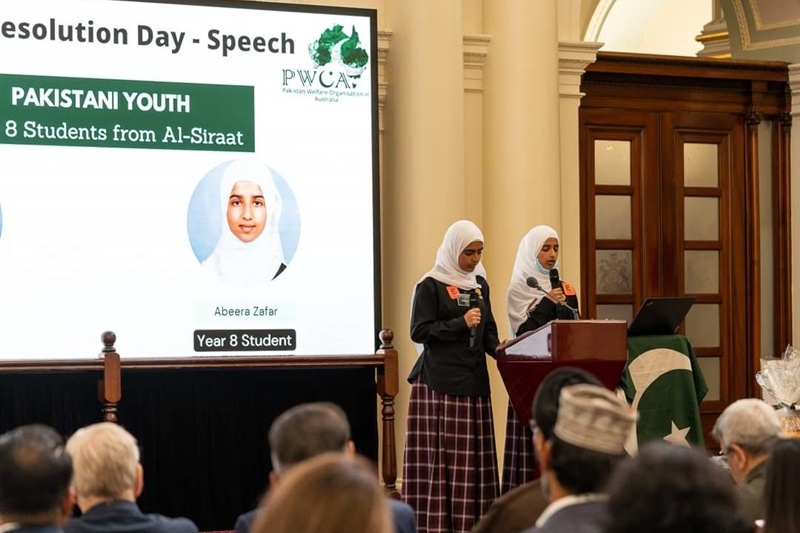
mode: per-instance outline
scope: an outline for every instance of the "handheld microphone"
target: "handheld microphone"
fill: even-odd
[[[469,345],[470,349],[474,347],[476,341],[477,331],[477,326],[470,327]],[[473,291],[470,295],[470,309],[479,307],[478,302],[478,295]]]
[[[561,288],[562,284],[560,279],[558,270],[556,268],[552,268],[549,272],[550,281],[551,285],[551,290]]]

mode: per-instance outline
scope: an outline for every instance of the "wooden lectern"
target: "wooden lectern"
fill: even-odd
[[[607,387],[612,390],[617,387],[627,360],[627,323],[621,320],[554,320],[534,331],[526,333],[500,346],[496,355],[498,367],[513,406],[523,426],[529,424],[531,404],[535,393],[545,376],[558,367],[571,366],[583,369],[593,374]]]

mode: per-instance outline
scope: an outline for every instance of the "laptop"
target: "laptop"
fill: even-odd
[[[695,299],[694,297],[653,297],[645,300],[628,328],[628,336],[667,335],[674,334],[684,319]]]

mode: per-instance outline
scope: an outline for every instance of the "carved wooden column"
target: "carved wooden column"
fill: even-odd
[[[759,143],[758,128],[764,116],[755,105],[745,117],[745,169],[746,223],[747,233],[745,237],[747,244],[747,268],[746,273],[748,306],[752,317],[761,317],[761,267],[759,187]],[[753,327],[748,339],[748,353],[753,355],[746,360],[747,368],[742,375],[747,376],[746,389],[748,396],[754,396],[757,392],[754,380],[755,373],[758,369],[760,355],[762,351],[760,327]],[[753,92],[758,91],[758,83],[754,83]]]
[[[800,64],[789,65],[789,81],[791,93],[791,118],[800,117]],[[789,263],[791,270],[792,288],[791,292],[792,304],[789,308],[800,309],[800,288],[795,288],[794,284],[800,281],[800,261],[793,261]],[[791,337],[793,344],[800,344],[800,313],[794,313],[792,319]],[[800,161],[800,136],[794,135],[790,141],[790,158],[796,161]],[[800,187],[795,187],[790,191],[791,197],[790,210],[800,213]],[[800,238],[800,216],[790,219],[792,240]],[[793,165],[790,170],[791,182],[800,184],[800,165]],[[793,247],[798,250],[798,245]]]
[[[101,339],[104,346],[100,355],[103,361],[103,377],[98,380],[98,398],[102,406],[102,421],[117,423],[118,419],[117,414],[117,406],[121,398],[121,379],[120,356],[116,351],[114,345],[116,341],[116,336],[112,331],[107,331],[102,334]]]
[[[783,320],[775,320],[774,343],[774,354],[781,354],[792,338],[791,326],[792,320],[792,252],[791,233],[787,231],[777,231],[778,228],[791,228],[792,191],[791,182],[791,156],[792,142],[791,137],[792,115],[788,112],[781,115],[773,124],[773,161],[772,184],[773,212],[773,281],[773,308],[777,311],[791,314]]]
[[[381,459],[383,481],[387,492],[393,498],[399,499],[400,495],[396,488],[397,472],[396,446],[395,441],[395,397],[399,390],[398,361],[398,354],[392,343],[394,336],[392,330],[381,330],[379,335],[381,345],[377,353],[384,356],[384,366],[379,370],[377,380],[377,391],[381,399],[382,431],[383,435]]]

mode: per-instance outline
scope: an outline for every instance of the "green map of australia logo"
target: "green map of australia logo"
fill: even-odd
[[[314,69],[328,65],[339,65],[347,76],[354,79],[359,78],[366,68],[369,58],[367,51],[361,47],[359,36],[354,25],[349,36],[343,30],[343,26],[337,24],[321,33],[318,39],[309,44],[309,54],[314,63]]]

